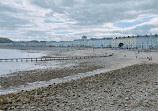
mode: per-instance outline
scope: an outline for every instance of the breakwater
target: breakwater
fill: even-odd
[[[0,59],[0,62],[27,62],[32,61],[30,62],[37,61],[45,61],[60,60],[67,60],[82,59],[86,59],[95,58],[108,57],[114,55],[112,54],[108,55],[100,56],[80,56],[66,57],[47,57],[33,58],[12,58],[4,59]]]

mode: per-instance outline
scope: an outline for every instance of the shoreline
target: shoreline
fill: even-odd
[[[29,86],[29,84],[32,84],[32,86],[34,82],[36,84],[39,82],[46,82],[50,81],[54,79],[60,79],[65,78],[68,76],[73,76],[82,73],[86,73],[100,69],[108,70],[108,71],[117,69],[135,64],[139,64],[142,62],[139,60],[137,60],[133,57],[127,56],[134,53],[135,52],[124,51],[123,50],[121,55],[120,51],[116,51],[114,55],[114,56],[103,58],[97,58],[81,60],[77,60],[63,61],[59,64],[55,64],[56,67],[53,66],[49,67],[49,64],[53,62],[53,61],[43,63],[34,63],[43,65],[40,67],[45,67],[42,69],[33,70],[29,71],[25,71],[15,72],[15,73],[0,77],[0,90],[4,92],[3,89],[5,90],[9,90],[10,88],[14,89],[13,88],[17,89],[21,86]],[[106,50],[100,49],[94,50],[88,49],[88,51],[81,50],[77,50],[75,54],[73,54],[73,56],[80,55],[90,55],[94,53],[99,54],[111,53],[115,52],[112,50]],[[72,54],[72,51],[64,51],[66,52],[62,52],[61,55],[68,55]],[[125,58],[123,53],[128,54]]]
[[[4,108],[13,109],[26,109],[30,108],[33,110],[40,108],[42,110],[49,110],[53,108],[55,110],[62,110],[63,107],[66,110],[85,110],[83,109],[92,110],[102,110],[113,109],[114,111],[119,109],[122,110],[132,110],[137,109],[146,110],[148,109],[153,110],[157,108],[158,104],[158,99],[157,95],[158,87],[158,64],[138,64],[136,65],[129,66],[119,69],[118,69],[104,73],[98,74],[91,76],[63,83],[49,85],[48,87],[43,87],[29,91],[23,91],[19,93],[13,94],[1,95],[0,109],[6,109]],[[149,77],[152,73],[152,75],[149,79]]]
[[[22,87],[24,89],[30,85],[31,84],[33,85],[35,82],[35,86],[38,82],[42,82],[47,84],[48,81],[55,79],[62,79],[67,77],[68,76],[72,77],[75,75],[82,73],[86,73],[97,70],[98,69],[111,70],[116,69],[130,65],[135,64],[135,62],[129,62],[129,59],[124,58],[124,59],[117,58],[114,56],[110,56],[112,57],[102,58],[96,58],[84,60],[79,60],[81,61],[75,60],[67,61],[64,63],[62,63],[62,67],[61,68],[49,69],[49,68],[37,70],[29,71],[24,71],[17,73],[15,73],[7,77],[0,77],[0,81],[1,87],[0,89],[2,93],[3,93],[8,90],[9,92],[9,88],[11,90],[15,88],[15,89],[19,89],[19,87]],[[71,63],[75,64],[69,67],[63,67],[65,63],[65,65],[69,65]],[[26,88],[26,89],[30,90],[27,88]],[[14,92],[16,92],[15,90]]]
[[[29,91],[29,88],[28,88],[30,84],[35,85],[39,82],[43,82],[43,85],[45,82],[47,86],[47,82],[52,80],[55,79],[62,79],[68,76],[73,76],[81,73],[85,74],[84,73],[96,70],[103,68],[101,65],[96,65],[88,62],[88,61],[83,60],[81,61],[67,61],[64,63],[62,63],[62,67],[58,67],[53,69],[51,68],[42,69],[29,71],[24,71],[16,72],[7,76],[1,76],[0,79],[0,94],[4,94],[5,92],[5,91],[14,92],[20,91],[22,90],[18,87],[22,87],[24,89],[28,89]],[[13,89],[18,89],[17,91],[11,90]],[[36,86],[35,87],[36,89]],[[7,93],[9,92],[6,92]]]
[[[75,56],[96,54],[101,55],[107,53],[113,53],[114,51],[114,56],[109,57],[105,58],[99,58],[83,60],[79,61],[77,60],[65,61],[59,69],[51,69],[47,68],[40,70],[36,70],[25,72],[16,73],[8,77],[0,78],[1,84],[0,88],[2,92],[0,96],[0,109],[5,109],[5,108],[14,110],[18,109],[20,110],[25,108],[26,109],[39,110],[36,106],[43,105],[38,108],[45,110],[49,110],[52,108],[58,110],[62,110],[62,108],[68,108],[64,110],[83,110],[86,108],[93,110],[93,109],[102,108],[102,110],[107,110],[106,108],[110,109],[110,106],[114,106],[111,108],[127,108],[129,104],[125,103],[119,103],[119,106],[117,103],[120,101],[125,102],[121,99],[115,98],[112,95],[116,95],[115,94],[114,88],[118,93],[123,92],[125,95],[126,85],[132,93],[133,90],[138,91],[134,89],[138,86],[134,83],[145,81],[141,78],[147,79],[148,83],[147,86],[139,86],[139,88],[144,88],[146,87],[150,89],[151,84],[149,78],[153,79],[157,78],[158,64],[153,64],[157,62],[158,58],[157,57],[158,53],[151,52],[149,53],[144,52],[138,53],[134,51],[119,50],[97,49],[87,49],[85,50],[75,50],[75,54],[74,51],[59,51],[61,55],[67,56],[71,55]],[[149,55],[153,56],[153,61],[146,60],[146,56],[151,56]],[[76,64],[69,67],[64,68],[63,65],[68,65],[71,63]],[[111,102],[114,98],[113,103],[106,103],[104,100]],[[149,73],[153,72],[154,76],[150,77]],[[4,94],[6,90],[11,94]],[[120,82],[114,86],[113,86],[116,81]],[[82,104],[88,101],[92,101],[86,104]],[[109,95],[109,91],[114,94]],[[95,98],[105,98],[100,100]],[[49,51],[50,55],[54,52]],[[125,100],[130,97],[125,97],[124,96]],[[123,96],[121,93],[118,97]],[[124,85],[120,85],[123,81]],[[105,108],[104,104],[108,105]],[[47,61],[44,65],[48,64]],[[136,55],[139,58],[135,58]],[[103,89],[107,89],[104,92]],[[142,99],[139,96],[138,99]],[[111,84],[112,80],[114,82]],[[139,94],[134,96],[141,95]],[[116,106],[113,104],[117,104]]]
[[[50,85],[55,84],[59,84],[69,82],[73,80],[75,80],[75,81],[83,78],[97,75],[103,73],[105,73],[116,70],[127,67],[132,66],[132,65],[127,66],[129,65],[117,68],[109,69],[108,67],[107,69],[100,66],[96,67],[98,66],[92,66],[89,70],[85,69],[80,69],[80,71],[74,71],[78,73],[74,73],[73,71],[73,74],[65,74],[61,76],[56,76],[55,78],[51,79],[50,78],[46,80],[47,79],[42,78],[42,80],[34,81],[35,82],[31,81],[33,82],[30,81],[30,83],[25,81],[23,84],[18,83],[18,85],[17,87],[15,83],[15,87],[14,84],[7,85],[7,87],[5,87],[5,88],[1,90],[0,95],[4,95],[13,93],[15,93],[13,94],[18,93],[22,91],[29,91],[39,88],[44,87],[48,87]],[[54,72],[56,71],[52,70],[48,69],[45,71],[48,71],[50,74],[52,71]],[[3,79],[0,78],[1,82],[3,82]],[[14,75],[12,75],[14,79],[16,79]],[[136,65],[141,65],[139,64],[133,64]],[[22,75],[25,77],[26,77],[26,75]],[[9,88],[11,85],[11,89]],[[20,79],[22,77],[21,75]],[[5,80],[9,81],[6,79],[5,79]],[[37,69],[37,71],[36,74],[38,71]],[[58,73],[59,75],[59,72]],[[11,78],[12,80],[12,77]],[[2,86],[1,87],[2,89]]]

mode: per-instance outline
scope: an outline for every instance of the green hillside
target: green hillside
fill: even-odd
[[[4,38],[0,37],[0,43],[9,43],[13,42],[13,41],[7,38]]]

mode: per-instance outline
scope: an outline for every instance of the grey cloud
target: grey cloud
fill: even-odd
[[[52,9],[53,12],[62,13],[64,13],[64,8],[57,5],[54,0],[32,0],[32,2],[31,3],[40,7],[47,9]]]
[[[77,24],[82,26],[93,25],[101,25],[107,22],[116,22],[120,20],[128,19],[132,19],[137,18],[142,11],[140,10],[139,14],[138,12],[137,14],[138,8],[137,10],[138,6],[137,4],[130,5],[131,2],[127,2],[121,3],[120,2],[116,3],[114,2],[109,5],[104,2],[102,2],[106,4],[90,4],[88,6],[88,2],[87,1],[86,6],[74,7],[73,9],[67,10],[68,14],[68,16],[78,21],[79,24]],[[136,10],[136,13],[129,13],[130,11],[134,11],[132,10]],[[134,0],[133,2],[135,2]]]
[[[79,22],[78,23],[74,25],[84,26],[101,25],[107,22],[117,22],[118,20],[129,19],[133,19],[139,16],[140,13],[144,11],[139,8],[142,4],[143,5],[142,7],[147,5],[145,1],[149,1],[148,0],[144,0],[144,2],[135,0],[95,0],[85,0],[85,4],[81,4],[77,2],[74,0],[59,0],[61,1],[60,4],[56,4],[56,1],[48,0],[47,1],[43,0],[37,1],[38,0],[33,0],[33,3],[39,6],[52,9],[52,14],[47,14],[48,17],[48,15],[53,17],[53,13],[55,12],[64,14],[70,18]],[[133,11],[131,10],[136,10],[136,13],[129,13],[129,11]],[[139,14],[138,12],[139,10]]]
[[[9,6],[5,4],[2,3],[4,2],[0,2],[0,14],[9,13],[28,13],[23,9],[18,9],[11,6]]]
[[[49,33],[51,32],[47,31],[40,31],[28,30],[24,32],[23,32],[22,36],[23,34],[23,39],[28,40],[26,41],[31,40],[33,40],[44,41],[42,40],[47,41],[52,41],[58,39],[56,38],[60,38],[60,40],[66,40],[68,39],[64,37],[66,36],[57,35],[51,36]]]
[[[31,37],[34,39],[54,39],[59,38],[62,40],[67,40],[78,38],[81,36],[86,35],[93,38],[96,33],[114,33],[131,34],[135,35],[137,34],[150,33],[150,29],[155,27],[157,26],[149,25],[139,26],[134,29],[125,31],[126,32],[116,31],[118,30],[111,32],[95,31],[93,28],[98,28],[103,26],[104,23],[104,25],[109,22],[112,23],[118,22],[121,20],[130,19],[134,19],[143,14],[147,14],[156,15],[158,14],[158,10],[157,3],[158,5],[158,0],[104,0],[81,0],[84,2],[80,2],[80,0],[31,0],[27,0],[30,1],[31,6],[37,6],[41,8],[42,9],[49,9],[52,11],[46,14],[45,15],[45,19],[50,18],[54,18],[54,13],[62,14],[63,19],[68,18],[69,22],[71,22],[71,20],[76,22],[76,24],[66,23],[66,21],[63,22],[69,27],[61,27],[48,30],[49,31],[38,31],[38,30],[38,29],[42,30],[38,23],[31,23],[35,25],[31,28],[37,30],[37,31],[31,30],[28,30],[26,26],[24,25],[28,25],[31,24],[28,18],[16,17],[15,18],[14,14],[18,13],[19,15],[24,13],[27,15],[28,14],[26,10],[17,9],[10,6],[4,5],[3,2],[0,2],[0,29],[6,30],[15,30],[19,29],[23,32],[22,37],[31,39]],[[54,32],[56,31],[60,32],[62,31],[66,31],[67,30],[75,30],[73,31],[78,33],[74,33],[67,35],[57,35],[51,36],[47,33],[52,31]],[[91,31],[83,33],[79,31],[85,29],[89,28],[88,29],[92,28],[92,32]],[[36,15],[32,15],[32,18],[36,17]]]
[[[155,28],[157,28],[158,26],[158,25],[146,24],[147,25],[137,26],[137,27],[130,30],[122,31],[112,31],[109,33],[117,33],[124,34],[129,35],[127,34],[132,35],[144,35],[152,33],[150,31],[150,29]]]
[[[1,3],[0,1],[0,30],[16,30],[20,28],[25,27],[25,25],[29,23],[29,20],[27,20],[24,18],[20,18],[17,16],[16,18],[15,14],[20,13],[24,14],[24,13],[26,14],[27,12],[26,11],[22,9],[18,9],[10,6],[8,5],[3,4],[3,2]]]
[[[0,17],[0,29],[13,30],[15,30],[19,28],[25,27],[25,25],[29,23],[29,21],[24,19],[21,19],[17,17],[12,16],[8,14],[1,14]]]
[[[140,10],[145,14],[158,14],[158,5],[157,7],[158,1],[156,0],[149,0],[146,2],[144,2],[144,4],[139,6],[138,8],[137,6],[138,10]]]
[[[5,5],[1,3],[0,4],[0,13],[11,12],[17,12],[17,10],[16,9],[9,6]]]
[[[158,25],[146,24],[147,25],[139,26],[129,31],[126,32],[129,33],[137,35],[140,35],[152,33],[150,31],[151,28],[157,28],[158,26]]]
[[[45,36],[47,32],[43,31],[38,31],[28,30],[22,34],[25,36],[38,36],[36,35],[41,36]]]

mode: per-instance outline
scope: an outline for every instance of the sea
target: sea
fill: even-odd
[[[0,76],[5,76],[5,75],[20,71],[24,71],[37,69],[41,68],[41,66],[34,62],[0,62]],[[35,51],[22,50],[14,49],[0,49],[0,59],[18,58],[32,58],[45,56],[46,54]]]
[[[15,47],[5,48],[1,48],[0,46],[0,59],[4,59],[19,58],[39,58],[43,56],[54,56],[56,55],[52,55],[52,52],[57,51],[61,52],[64,51],[68,51],[72,50],[73,51],[77,49],[73,48],[66,48],[50,47],[19,47],[13,48]],[[62,62],[56,61],[49,61],[47,62],[15,62],[0,62],[0,77],[5,76],[12,74],[16,72],[22,71],[26,71],[38,69],[49,68],[63,67],[61,63]],[[67,67],[69,66],[64,66]]]
[[[46,70],[53,69],[59,69],[67,67],[75,66],[76,64],[71,62],[65,61],[37,61],[30,62],[32,61],[25,62],[27,61],[20,62],[22,61],[16,62],[7,62],[3,61],[5,62],[0,62],[0,77],[4,78],[6,77],[13,76],[17,74],[19,74],[24,71],[29,71],[33,70],[33,73],[35,69],[36,70],[42,71],[46,69]],[[8,49],[0,48],[0,59],[4,59],[19,58],[39,58],[43,56],[50,56],[51,53],[53,57],[54,56],[53,53],[55,51],[64,51],[70,50],[72,49],[64,48],[48,48],[45,50],[37,48],[33,49],[34,48],[27,49],[21,48],[23,49],[18,48],[16,49],[12,49],[14,48]],[[46,82],[39,81],[31,83],[26,83],[28,84],[23,86],[23,85],[16,87],[10,87],[6,89],[2,88],[0,83],[0,95],[5,94],[18,92],[22,90],[29,90],[40,87],[49,85],[50,84],[54,81],[58,83],[61,81],[65,81],[66,77],[64,80],[61,80],[57,78],[50,81],[44,81]],[[73,48],[72,50],[74,50]]]

